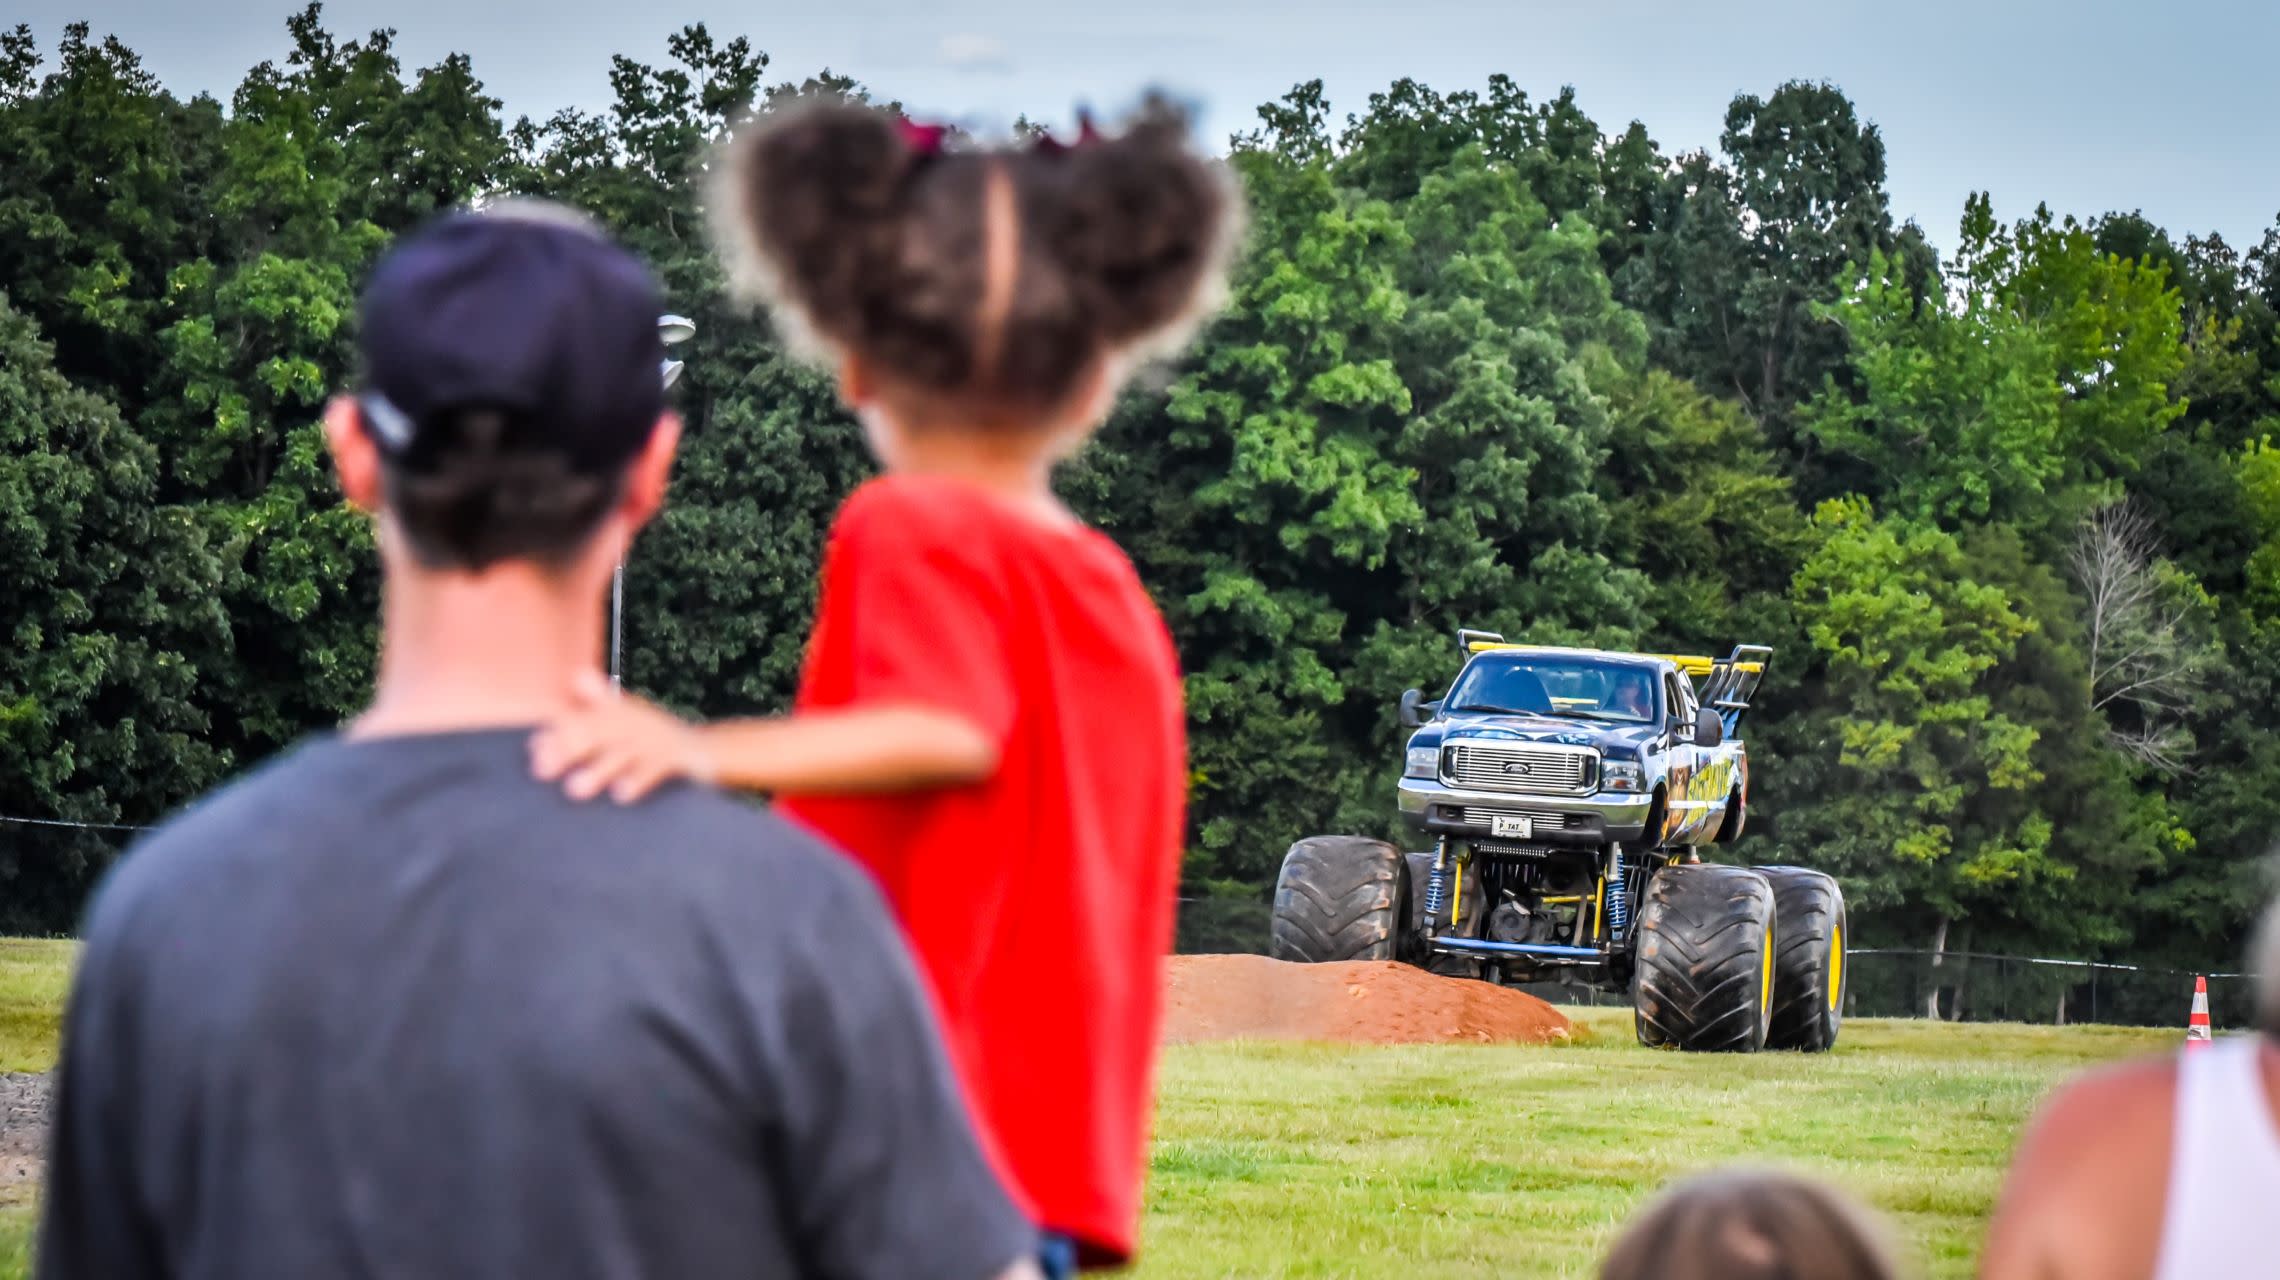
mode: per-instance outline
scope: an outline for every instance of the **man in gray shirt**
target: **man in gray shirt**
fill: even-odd
[[[639,265],[584,224],[511,210],[450,217],[401,244],[379,265],[362,305],[363,390],[334,404],[326,424],[345,495],[376,514],[386,585],[379,684],[370,711],[198,804],[134,849],[98,891],[69,1008],[37,1270],[47,1277],[672,1277],[884,1277],[957,1280],[1028,1276],[1038,1241],[979,1151],[898,930],[861,873],[777,820],[704,788],[675,787],[638,806],[575,805],[528,770],[528,733],[599,673],[601,608],[613,564],[661,501],[679,429],[662,402],[657,288]]]

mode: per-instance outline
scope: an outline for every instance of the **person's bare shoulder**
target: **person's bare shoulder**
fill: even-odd
[[[2140,1277],[2150,1273],[2158,1246],[2169,1164],[2178,1065],[2173,1057],[2130,1062],[2094,1071],[2065,1085],[2042,1106],[2016,1151],[1981,1264],[1981,1280],[2098,1280],[2102,1277]]]

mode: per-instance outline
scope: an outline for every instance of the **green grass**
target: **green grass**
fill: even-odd
[[[64,1001],[68,990],[75,945],[67,940],[0,939],[0,1073],[39,1072],[51,1069],[55,1061]],[[36,1226],[35,1192],[29,1183],[0,1187],[0,1280],[9,1280],[29,1274],[30,1241]]]
[[[1832,1055],[1686,1056],[1642,1050],[1632,1041],[1627,1010],[1569,1010],[1589,1032],[1583,1043],[1555,1048],[1452,1046],[1369,1048],[1276,1044],[1189,1046],[1168,1051],[1163,1067],[1141,1280],[1199,1277],[1585,1277],[1638,1202],[1674,1176],[1730,1163],[1777,1164],[1827,1178],[1886,1214],[1931,1277],[1969,1276],[2008,1154],[2033,1106],[2061,1077],[2090,1064],[2174,1045],[2174,1031],[1852,1021]],[[51,1067],[72,954],[69,942],[0,939],[0,1072]],[[34,1208],[24,1194],[0,1202],[0,1280],[24,1275]]]
[[[68,940],[0,939],[0,1073],[37,1072],[49,1070],[54,1063],[64,1000],[68,990],[76,944]]]
[[[2062,1076],[2090,1064],[2174,1044],[2175,1032],[1854,1021],[1830,1055],[1686,1056],[1648,1051],[1632,1042],[1627,1010],[1571,1010],[1592,1033],[1585,1043],[1557,1048],[1454,1046],[1371,1048],[1260,1044],[1182,1047],[1165,1057],[1141,1280],[1181,1277],[1313,1277],[1429,1275],[1439,1278],[1589,1276],[1616,1230],[1643,1198],[1678,1174],[1735,1163],[1789,1167],[1831,1180],[1886,1214],[1922,1269],[1936,1277],[1969,1276],[2012,1144],[2038,1101]]]

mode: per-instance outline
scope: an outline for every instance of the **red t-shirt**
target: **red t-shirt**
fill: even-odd
[[[920,705],[967,717],[1003,749],[995,776],[977,785],[915,794],[787,797],[782,808],[851,853],[874,873],[905,928],[933,988],[952,1055],[994,1158],[1044,1227],[1076,1238],[1087,1261],[1120,1262],[1134,1249],[1150,1119],[1163,957],[1169,949],[1185,816],[1184,718],[1175,653],[1166,628],[1125,555],[1105,535],[1076,523],[1057,524],[976,488],[940,479],[889,476],[857,490],[838,515],[825,557],[819,611],[797,705],[803,710],[864,705]]]

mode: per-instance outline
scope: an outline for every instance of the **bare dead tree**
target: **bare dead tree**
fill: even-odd
[[[2126,500],[2099,509],[2084,520],[2070,555],[2071,566],[2088,599],[2089,706],[2105,715],[2108,741],[2117,749],[2159,771],[2172,774],[2184,771],[2192,744],[2181,720],[2203,693],[2208,668],[2193,628],[2192,601],[2163,576],[2157,528],[2145,512]]]

